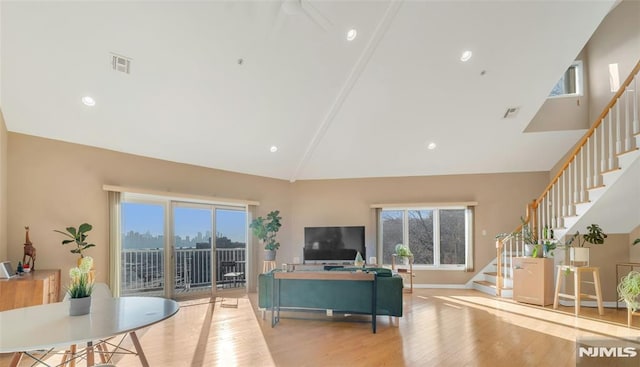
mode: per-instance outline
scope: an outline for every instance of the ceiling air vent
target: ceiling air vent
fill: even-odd
[[[127,73],[125,74],[130,74],[131,59],[126,57],[114,54],[112,54],[112,66],[113,70],[120,72]]]
[[[515,118],[518,113],[520,109],[520,107],[511,107],[507,109],[503,116],[504,119],[511,118]]]

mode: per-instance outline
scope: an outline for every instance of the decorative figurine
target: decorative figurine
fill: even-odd
[[[29,264],[30,269],[35,271],[36,250],[34,246],[32,244],[29,238],[29,226],[25,226],[26,233],[26,237],[24,246],[23,265]],[[26,259],[28,255],[29,260],[27,263]]]

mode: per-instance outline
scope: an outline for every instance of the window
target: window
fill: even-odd
[[[583,94],[583,66],[582,61],[575,61],[567,70],[553,88],[548,97],[556,97],[575,96]]]
[[[433,208],[384,208],[380,210],[379,220],[380,236],[382,244],[383,264],[390,264],[396,245],[400,243],[408,245],[414,256],[414,265],[419,266],[445,268],[469,268],[469,255],[472,241],[471,220],[472,210],[467,207],[435,207]]]
[[[184,298],[199,295],[208,295],[220,289],[246,287],[246,278],[247,208],[229,204],[207,202],[203,200],[182,201],[171,197],[124,193],[120,201],[120,255],[115,255],[120,257],[119,293],[125,296],[136,295],[148,295]],[[234,274],[239,274],[230,279],[223,272],[223,263],[233,263]]]

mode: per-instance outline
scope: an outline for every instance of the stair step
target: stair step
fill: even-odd
[[[494,277],[497,277],[498,275],[498,273],[496,272],[484,272],[483,274]],[[511,276],[507,275],[503,277],[506,279],[511,278],[509,277]]]
[[[496,284],[486,281],[474,281],[474,283],[476,283],[480,285],[492,288],[496,288]],[[512,290],[512,288],[508,287],[506,287],[502,289],[505,290]]]

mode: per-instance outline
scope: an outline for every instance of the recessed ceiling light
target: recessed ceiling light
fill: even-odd
[[[472,51],[468,50],[467,50],[463,52],[460,58],[461,61],[464,62],[465,62],[471,59],[472,55]]]
[[[92,97],[88,96],[83,96],[81,100],[84,105],[92,107],[95,106],[96,102]]]
[[[437,147],[436,143],[432,142],[428,144],[427,147],[429,150],[433,150]]]
[[[357,36],[357,30],[355,29],[351,29],[347,32],[346,37],[346,39],[349,41],[353,41]]]
[[[278,148],[278,147],[274,145],[275,146],[271,146],[270,148],[270,152],[274,153],[277,152]]]

